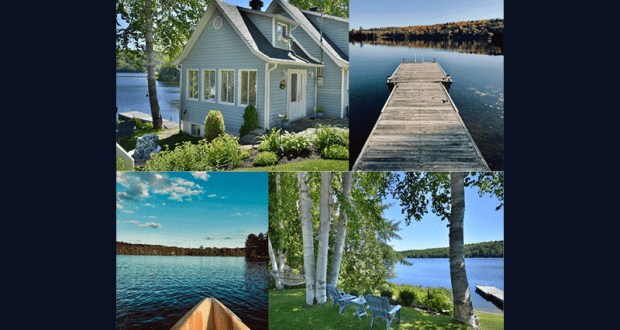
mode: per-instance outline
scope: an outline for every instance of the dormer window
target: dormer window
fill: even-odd
[[[288,25],[287,25],[283,23],[277,23],[277,40],[282,42],[286,41],[286,39],[288,36],[289,31],[288,30]]]

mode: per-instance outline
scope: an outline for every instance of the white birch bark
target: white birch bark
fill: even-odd
[[[471,326],[477,329],[470,291],[466,273],[464,257],[465,256],[464,241],[464,213],[465,209],[464,190],[464,174],[461,172],[450,172],[451,192],[451,217],[449,233],[450,257],[450,268],[451,282],[454,300],[454,318]]]
[[[316,266],[316,296],[318,304],[326,302],[326,286],[329,238],[329,234],[331,214],[332,194],[332,172],[321,172],[320,205],[320,220],[319,229],[317,234],[318,242],[318,246]]]
[[[347,230],[348,215],[345,210],[341,209],[339,217],[339,221],[337,227],[337,233],[334,244],[334,249],[328,283],[329,284],[337,287],[339,272],[342,260]],[[342,185],[345,198],[350,205],[351,202],[351,188],[352,172],[344,172]]]
[[[306,280],[306,304],[311,305],[316,304],[315,291],[315,274],[314,251],[313,240],[312,217],[312,202],[309,189],[307,182],[308,178],[308,172],[297,172],[298,177],[300,204],[300,213],[302,232],[303,242],[304,268]]]

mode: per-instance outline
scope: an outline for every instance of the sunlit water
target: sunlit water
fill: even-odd
[[[169,329],[193,307],[207,297],[215,298],[237,315],[242,321],[252,329],[267,329],[268,302],[267,298],[268,282],[268,266],[266,262],[251,262],[242,257],[159,256],[134,256],[118,255],[117,259],[116,282],[116,329]]]
[[[496,53],[494,47],[491,51],[483,45],[460,42],[457,48],[443,43],[429,44],[421,43],[399,43],[386,44],[350,43],[350,103],[351,107],[350,126],[350,163],[354,163],[377,120],[390,92],[386,83],[388,76],[392,75],[404,58],[408,62],[433,62],[433,57],[453,80],[449,93],[458,109],[462,119],[492,171],[504,171],[504,56]],[[485,52],[495,54],[486,56]]]
[[[151,111],[148,94],[147,77],[147,73],[116,73],[116,104],[119,113],[131,111],[136,111],[145,113],[151,115]],[[157,93],[162,119],[171,120],[178,123],[179,119],[180,90],[179,83],[169,82],[162,82],[156,81]]]
[[[475,290],[476,285],[494,286],[500,290],[504,290],[504,258],[466,258],[465,261],[466,272],[469,284],[472,301],[475,310],[494,313],[503,313],[503,311],[490,302],[481,297]],[[430,287],[444,287],[450,289],[452,288],[450,276],[450,267],[448,258],[410,258],[406,259],[414,265],[408,266],[397,264],[396,269],[398,277],[389,281],[399,284],[407,283],[415,286]]]

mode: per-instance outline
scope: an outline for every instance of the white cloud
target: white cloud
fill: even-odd
[[[116,204],[116,208],[119,209],[123,209],[123,206],[117,203]]]
[[[192,172],[191,174],[194,178],[201,179],[207,181],[210,176],[210,175],[203,171],[204,172]]]
[[[123,222],[126,223],[139,224],[141,223],[140,221],[132,220],[127,220]]]
[[[214,194],[208,195],[209,198],[212,198],[217,196]]]
[[[170,178],[167,173],[139,172],[117,172],[117,182],[128,190],[117,193],[117,201],[129,201],[138,202],[145,198],[151,197],[151,193],[157,194],[170,195],[168,199],[182,201],[192,196],[203,194],[202,187],[191,181],[180,178]],[[150,203],[148,206],[152,206]]]
[[[143,224],[139,224],[140,227],[147,227],[156,228],[160,228],[162,227],[161,224],[151,222],[149,223]]]
[[[131,214],[136,213],[134,211],[130,210],[121,210],[121,212],[126,213],[130,213]]]

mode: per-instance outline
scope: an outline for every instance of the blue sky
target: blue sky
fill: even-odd
[[[370,0],[349,0],[350,29],[381,27],[399,27],[421,25],[431,25],[441,23],[497,18],[503,18],[503,0],[443,0],[439,1],[419,0],[388,0],[384,1]]]
[[[396,233],[403,239],[388,242],[397,251],[413,249],[420,249],[449,247],[449,233],[448,222],[434,215],[429,207],[429,212],[418,222],[413,219],[409,225],[404,224],[405,214],[401,214],[401,208],[398,200],[394,200],[390,194],[384,204],[394,203],[384,213],[384,217],[391,220],[402,221],[398,227],[402,229]],[[465,196],[464,237],[465,244],[500,240],[504,240],[504,208],[497,211],[494,210],[500,203],[495,196],[491,198],[488,194],[482,197],[478,197],[478,188],[465,187]]]
[[[268,233],[268,208],[267,173],[187,172],[117,172],[116,183],[116,240],[121,242],[195,248],[202,247],[244,247],[247,236],[251,234]]]

